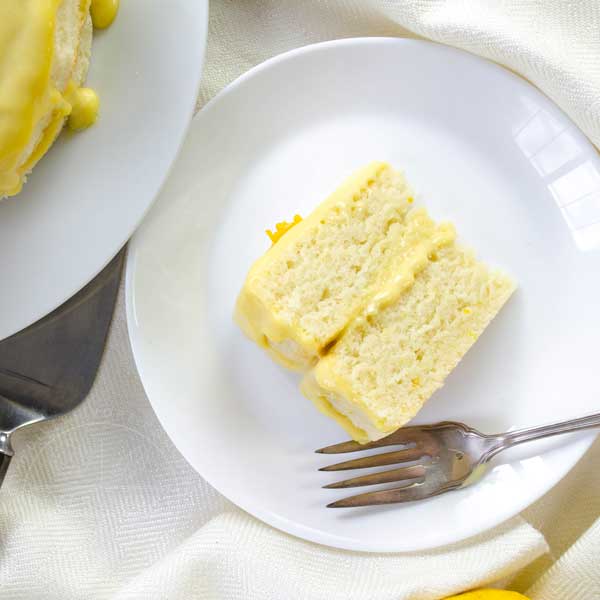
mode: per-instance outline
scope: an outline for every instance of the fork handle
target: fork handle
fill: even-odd
[[[498,440],[499,444],[492,449],[488,455],[487,459],[491,458],[500,452],[506,449],[519,444],[535,440],[562,434],[596,428],[600,427],[600,413],[596,413],[591,415],[538,427],[518,430],[499,435],[494,437]]]

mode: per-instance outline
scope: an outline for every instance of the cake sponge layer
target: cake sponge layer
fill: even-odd
[[[386,304],[365,311],[353,321],[330,351],[302,381],[302,391],[326,414],[334,418],[359,442],[377,439],[394,431],[411,419],[435,391],[443,385],[445,379],[494,317],[514,290],[514,282],[504,274],[492,271],[476,260],[473,253],[455,244],[448,244],[431,253],[427,265],[416,276],[413,283]]]

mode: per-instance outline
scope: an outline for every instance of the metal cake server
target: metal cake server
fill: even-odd
[[[20,428],[67,413],[80,404],[86,397],[94,381],[103,352],[115,305],[125,253],[124,248],[96,278],[69,300],[47,316],[20,332],[0,342],[0,485],[3,480],[13,454],[10,439],[12,433]]]

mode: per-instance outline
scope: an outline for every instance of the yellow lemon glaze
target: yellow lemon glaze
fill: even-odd
[[[302,217],[296,214],[291,222],[284,221],[277,223],[275,227],[275,231],[265,230],[273,245],[288,231],[297,224],[302,221]]]
[[[62,105],[62,95],[50,86],[50,72],[53,56],[55,17],[60,0],[20,0],[16,2],[0,2],[0,196],[19,193],[22,183],[19,164],[22,154],[26,149],[35,126],[42,117]]]
[[[28,158],[17,170],[20,179],[18,188],[16,194],[21,188],[24,174],[28,173],[47,151],[51,146],[62,126],[64,118],[70,114],[71,110],[71,105],[58,91],[54,90],[54,94],[61,98],[56,103],[52,119],[45,129],[41,138]]]
[[[334,393],[324,392],[322,388],[312,375],[304,379],[301,384],[301,389],[304,394],[312,398],[315,405],[320,412],[326,416],[336,421],[341,427],[347,431],[352,438],[362,444],[382,436],[381,435],[370,437],[368,430],[369,428],[369,421],[356,414],[353,415],[356,421],[360,423],[360,426],[354,423],[346,413],[351,411],[351,402],[345,402],[342,397]],[[373,430],[373,433],[380,433]]]
[[[446,600],[530,600],[526,597],[516,592],[510,591],[491,589],[481,589],[446,598]]]
[[[68,122],[69,129],[77,131],[84,129],[92,125],[96,121],[99,107],[99,98],[95,91],[90,88],[81,87],[76,89],[69,96],[69,101],[71,105],[71,111]]]
[[[111,25],[116,17],[119,7],[119,0],[92,0],[90,10],[93,26],[98,29],[104,29]]]

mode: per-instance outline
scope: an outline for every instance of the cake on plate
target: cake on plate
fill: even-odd
[[[354,439],[364,442],[382,437],[407,423],[438,388],[490,322],[515,289],[511,277],[489,269],[457,241],[453,224],[434,222],[423,207],[415,207],[411,190],[402,175],[385,163],[375,161],[357,171],[304,220],[297,216],[292,223],[279,223],[274,232],[268,232],[274,245],[251,267],[236,304],[235,318],[245,333],[283,366],[304,373],[301,390],[320,410],[340,423]]]

